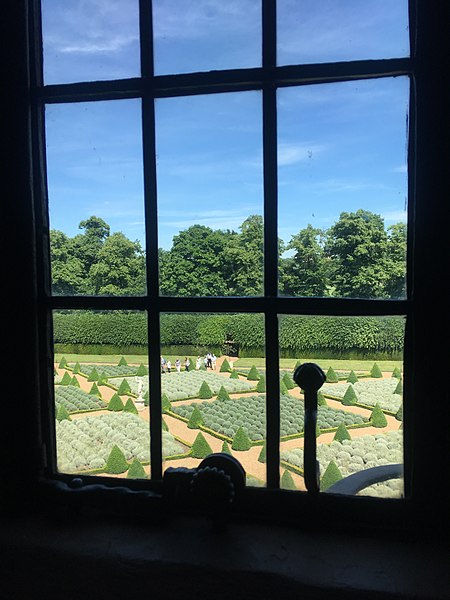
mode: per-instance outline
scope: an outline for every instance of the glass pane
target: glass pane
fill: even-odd
[[[392,470],[394,465],[403,465],[403,386],[402,382],[405,318],[396,316],[384,317],[331,317],[284,315],[279,317],[281,397],[281,431],[280,454],[282,472],[281,487],[305,490],[303,475],[303,456],[304,392],[292,381],[295,368],[308,361],[320,365],[326,376],[326,381],[319,391],[316,437],[318,459],[320,467],[320,488],[322,492],[341,479],[365,470],[378,467],[378,483],[364,488],[358,494],[380,497],[400,498],[404,495],[403,478],[386,479],[386,473],[381,473],[384,467]]]
[[[44,83],[53,84],[135,77],[140,75],[139,24],[139,11],[138,0],[115,0],[110,2],[77,0],[66,2],[59,0],[42,0],[42,16],[44,67]]]
[[[308,86],[278,90],[279,237],[284,241],[284,251],[279,263],[279,291],[284,296],[322,296],[376,298],[404,298],[406,294],[407,160],[409,79],[405,77]]]
[[[163,295],[178,296],[198,296],[261,295],[263,290],[263,224],[261,96],[256,92],[164,99],[158,100],[156,106],[157,173],[158,191],[158,218],[160,254],[160,290]]]
[[[253,0],[229,0],[225,3],[218,0],[207,0],[200,2],[196,0],[153,0],[154,55],[155,74],[180,73],[251,67],[261,66],[261,3]]]
[[[338,1],[334,0],[277,0],[277,60],[279,65],[302,63],[315,63],[369,59],[378,59],[409,56],[408,7],[408,0],[373,0],[366,2],[359,0]]]
[[[166,313],[161,315],[161,376],[164,437],[170,435],[177,439],[170,456],[166,456],[165,467],[195,467],[211,452],[227,452],[236,457],[242,464],[247,474],[247,485],[264,486],[266,481],[266,468],[263,456],[266,433],[265,382],[265,339],[263,314],[172,314]],[[180,448],[181,439],[186,444]]]
[[[53,293],[57,295],[140,295],[145,293],[144,216],[140,100],[121,100],[117,101],[53,105],[46,106],[47,167],[50,223],[51,261]]]
[[[148,373],[147,316],[146,312],[100,312],[75,311],[54,311],[53,318],[55,362],[54,376],[57,465],[59,472],[133,478],[148,478],[150,471],[150,442],[148,396],[143,394],[141,381],[143,376]]]

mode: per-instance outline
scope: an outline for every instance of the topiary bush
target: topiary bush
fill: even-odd
[[[401,405],[396,414],[395,417],[398,421],[403,421],[403,405]]]
[[[97,382],[98,385],[104,385],[108,383],[108,378],[107,374],[103,371],[99,376]]]
[[[89,374],[87,381],[91,382],[94,381],[98,381],[99,377],[98,371],[97,371],[95,367],[94,367]]]
[[[81,373],[81,366],[79,362],[77,362],[74,366],[72,370],[73,372],[73,374],[77,374]]]
[[[108,404],[107,409],[114,412],[123,411],[124,407],[124,405],[120,397],[116,392],[111,398]]]
[[[374,364],[371,369],[370,374],[371,377],[374,378],[382,378],[383,376],[381,371],[377,363],[374,363]]]
[[[297,488],[291,474],[288,470],[284,470],[283,474],[282,475],[280,483],[280,487],[283,489],[292,490],[296,490]]]
[[[230,400],[230,397],[227,391],[224,386],[221,386],[218,393],[217,398],[217,400],[222,401]]]
[[[171,403],[166,394],[163,394],[162,397],[162,411],[166,413],[171,411],[172,410],[172,406]],[[145,404],[145,395],[144,397],[144,406]],[[148,393],[147,392],[147,397],[148,397]],[[148,402],[148,398],[147,399]]]
[[[227,359],[225,358],[222,363],[220,368],[219,372],[229,372],[231,369],[230,365]]]
[[[127,380],[125,379],[123,379],[119,386],[117,393],[120,395],[123,395],[131,393],[131,388]]]
[[[192,446],[191,453],[191,457],[202,459],[212,453],[212,449],[201,432],[199,432]]]
[[[266,443],[264,443],[261,449],[261,451],[258,457],[258,461],[262,463],[265,463],[266,461]]]
[[[266,391],[266,385],[265,378],[262,374],[256,386],[256,391],[262,393]]]
[[[68,411],[67,410],[64,405],[60,405],[57,411],[56,418],[58,422],[60,422],[64,420],[68,420],[71,421],[71,418]]]
[[[123,409],[126,413],[127,412],[134,414],[138,414],[138,411],[132,399],[130,398],[129,397],[125,404]]]
[[[149,405],[149,394],[148,389],[143,396],[144,402],[144,406],[148,407]]]
[[[94,395],[100,397],[101,397],[101,394],[99,389],[96,383],[94,382],[91,387],[90,391],[89,392],[90,395]]]
[[[378,404],[376,404],[371,414],[370,419],[374,427],[381,428],[386,427],[388,423],[386,417]]]
[[[320,488],[323,492],[332,485],[338,481],[342,479],[342,475],[339,469],[334,461],[330,461],[324,473],[320,483]]]
[[[359,381],[359,380],[354,370],[351,370],[351,371],[347,379],[347,382],[353,384]]]
[[[327,403],[326,399],[322,392],[319,390],[317,394],[317,400],[318,406],[328,406]]]
[[[122,356],[119,361],[118,364],[118,366],[128,366],[128,364],[125,358]]]
[[[253,365],[250,370],[247,376],[247,380],[252,381],[257,381],[260,379],[261,375],[257,369],[255,365]]]
[[[68,363],[67,362],[66,358],[63,356],[60,361],[58,365],[59,369],[60,367],[61,369],[66,367]]]
[[[222,445],[222,449],[221,452],[224,453],[231,455],[232,455],[231,451],[227,442],[225,440]]]
[[[71,384],[72,378],[70,374],[66,371],[65,372],[61,380],[61,385],[69,385]]]
[[[239,379],[239,376],[238,371],[237,371],[233,369],[231,372],[230,377],[230,379]]]
[[[335,372],[333,368],[330,366],[327,371],[326,376],[326,382],[331,383],[338,383],[339,381],[338,377]]]
[[[142,377],[143,376],[148,375],[148,370],[146,366],[142,363],[141,363],[138,368],[136,372],[136,376]]]
[[[296,386],[296,385],[289,373],[285,372],[282,378],[282,380],[288,390],[294,389]]]
[[[399,368],[397,367],[395,367],[392,373],[392,377],[394,378],[401,379],[401,372]]]
[[[128,470],[129,466],[123,453],[121,449],[116,445],[114,445],[111,451],[107,460],[105,468],[105,472],[111,474],[119,474],[123,473]]]
[[[232,449],[238,451],[244,451],[249,450],[252,446],[251,442],[245,430],[240,426],[234,435],[232,445]]]
[[[354,405],[357,401],[358,403],[358,398],[352,384],[350,384],[347,388],[347,389],[342,399],[342,404],[347,406]]]
[[[396,394],[402,395],[403,393],[403,388],[402,381],[399,379],[398,383],[393,393]]]
[[[350,440],[352,439],[348,430],[344,422],[341,422],[338,427],[334,436],[333,441],[337,441],[342,443],[345,440]]]
[[[135,458],[132,462],[130,466],[127,474],[127,478],[134,479],[143,479],[147,478],[147,475],[145,471],[143,466],[139,460]]]
[[[203,419],[202,415],[200,411],[197,407],[194,407],[194,409],[191,414],[191,415],[187,424],[187,427],[191,429],[198,429],[200,425],[203,425]]]
[[[70,385],[80,388],[80,384],[76,376],[72,376],[71,380]]]
[[[211,399],[213,396],[212,392],[207,382],[205,381],[204,380],[200,388],[198,396],[201,399]]]
[[[289,394],[288,389],[285,384],[283,380],[281,380],[280,383],[280,394],[283,395],[287,395]]]

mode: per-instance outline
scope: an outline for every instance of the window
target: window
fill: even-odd
[[[358,317],[403,316],[406,320],[405,347],[405,481],[407,498],[422,498],[424,467],[430,456],[424,440],[438,446],[430,431],[418,418],[419,394],[423,392],[423,379],[415,372],[423,355],[417,346],[424,337],[424,299],[419,290],[428,281],[417,259],[428,256],[421,232],[429,233],[427,219],[417,224],[418,213],[426,218],[420,172],[415,173],[416,134],[424,125],[420,111],[417,117],[416,96],[424,93],[420,61],[410,59],[402,31],[398,46],[379,56],[379,38],[375,37],[366,49],[359,46],[335,50],[334,59],[315,50],[316,59],[310,59],[311,48],[293,48],[292,22],[284,34],[282,26],[292,8],[288,2],[276,2],[263,1],[260,15],[258,3],[248,3],[252,18],[238,26],[230,25],[239,40],[245,40],[245,60],[230,52],[220,56],[220,45],[209,53],[219,68],[213,71],[198,47],[191,57],[181,43],[177,61],[166,60],[169,37],[161,33],[166,2],[153,2],[153,16],[149,2],[140,1],[127,14],[127,24],[116,18],[115,53],[130,52],[130,61],[123,57],[112,63],[105,47],[106,62],[71,63],[76,46],[67,45],[61,56],[52,56],[45,32],[56,10],[52,2],[43,2],[44,79],[39,55],[34,58],[38,67],[34,75],[34,158],[38,229],[46,235],[38,240],[40,263],[38,295],[41,348],[45,348],[54,324],[53,314],[63,311],[137,311],[147,324],[150,380],[151,473],[153,488],[157,490],[162,477],[162,444],[160,354],[160,319],[167,313],[259,314],[263,316],[265,345],[271,350],[266,354],[267,399],[279,398],[279,318],[284,315]],[[357,83],[361,94],[372,96],[385,85],[403,86],[403,97],[411,97],[410,110],[413,126],[409,128],[408,233],[409,244],[407,290],[389,298],[375,292],[362,299],[348,294],[306,294],[301,290],[281,294],[279,266],[280,219],[286,218],[280,182],[283,169],[302,152],[320,152],[320,147],[302,149],[295,141],[295,110],[307,113],[308,100],[320,89],[333,97]],[[201,103],[232,102],[235,97],[237,104],[255,99],[253,115],[260,111],[260,155],[254,159],[261,169],[264,262],[262,268],[263,288],[249,295],[203,294],[180,295],[161,291],[159,240],[161,236],[159,194],[165,178],[160,172],[164,160],[170,160],[170,149],[160,137],[166,109],[169,114],[176,102],[186,106],[180,127],[188,124],[196,109],[202,115]],[[46,177],[39,178],[43,164],[38,159],[47,142],[49,223],[58,216],[52,213],[52,169],[67,168],[74,175],[73,163],[58,154],[59,135],[77,142],[85,132],[95,161],[95,148],[105,143],[105,131],[116,131],[117,150],[107,142],[108,161],[119,164],[131,137],[135,136],[129,171],[118,174],[118,182],[107,181],[104,185],[118,188],[120,175],[132,178],[137,190],[136,213],[144,217],[145,279],[140,288],[116,295],[110,286],[101,290],[102,273],[98,273],[100,285],[81,294],[64,291],[50,294],[49,259]],[[267,400],[266,413],[267,488],[280,488],[280,402]],[[44,431],[48,442],[48,476],[56,475],[53,411],[48,406],[48,384],[43,384]],[[337,514],[351,505],[357,518],[368,504],[321,495],[317,502]],[[278,501],[303,509],[308,501],[301,493],[293,497],[280,492]],[[248,490],[259,498],[263,509],[270,507],[274,497],[261,490]],[[384,514],[393,519],[405,513],[406,502],[400,502]],[[187,26],[174,15],[166,16],[173,32]],[[120,33],[129,26],[133,42],[126,47]],[[93,16],[80,14],[75,22],[85,28]],[[62,113],[72,130],[64,130],[56,124]],[[110,119],[101,108],[106,104],[118,111]],[[416,15],[412,5],[410,31],[415,33]],[[325,17],[311,13],[311,20],[327,25]],[[284,111],[283,102],[296,106],[294,112]],[[47,67],[52,63],[61,65],[51,73]],[[283,141],[284,133],[294,135],[294,140]],[[32,14],[39,32],[38,11]],[[90,43],[105,43],[94,36]],[[231,172],[236,173],[236,164],[231,161]],[[75,201],[68,196],[67,205],[72,206]],[[97,159],[101,179],[101,161]],[[185,137],[192,142],[192,132]],[[142,178],[137,175],[140,163]],[[380,111],[379,123],[385,118]]]

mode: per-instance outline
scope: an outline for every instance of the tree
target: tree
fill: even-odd
[[[388,258],[388,278],[386,284],[386,289],[387,295],[391,298],[401,298],[406,296],[406,265],[407,243],[407,228],[405,223],[398,223],[388,227],[387,231],[388,237],[388,248],[387,252]]]
[[[60,231],[56,230],[50,230],[50,246],[51,268],[52,290],[55,295],[75,295],[79,293],[83,286],[85,275],[83,263],[75,254],[75,249],[72,241],[67,235]]]
[[[232,292],[233,295],[252,296],[263,294],[264,235],[263,218],[261,215],[250,215],[242,224],[239,228],[241,233],[233,236],[225,250],[226,264],[231,266],[231,281],[229,282]]]

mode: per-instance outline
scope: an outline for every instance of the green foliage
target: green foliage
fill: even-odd
[[[95,367],[91,370],[87,380],[89,382],[98,381],[99,377],[99,375]]]
[[[225,440],[222,445],[222,447],[221,452],[224,453],[231,455],[232,455],[231,451],[227,442]]]
[[[78,380],[74,375],[71,379],[70,384],[70,385],[81,388],[80,387],[80,384]]]
[[[220,386],[222,387],[220,388],[217,396],[217,400],[223,401],[228,400],[230,400],[230,397],[227,391],[224,386]]]
[[[163,394],[161,399],[162,405],[162,411],[165,413],[169,412],[172,410],[172,406],[166,394]],[[147,398],[147,402],[148,400],[148,392],[146,392]],[[145,404],[145,395],[144,397],[144,406]]]
[[[139,460],[135,458],[132,462],[130,466],[127,474],[127,478],[132,479],[143,479],[147,478],[147,475],[145,471],[143,466]]]
[[[370,419],[374,427],[381,428],[386,427],[388,423],[386,417],[378,404],[376,404],[371,413]]]
[[[262,463],[265,463],[266,461],[266,443],[264,443],[261,449],[260,453],[258,457],[258,461]]]
[[[191,415],[187,424],[187,427],[191,429],[198,429],[200,425],[203,425],[203,418],[201,413],[197,406],[195,406],[193,411],[192,411]]]
[[[398,421],[403,421],[403,405],[401,405],[396,414],[395,417]]]
[[[239,379],[239,377],[238,370],[237,372],[234,368],[231,372],[230,377],[230,379]]]
[[[297,387],[291,376],[290,376],[288,372],[285,372],[282,378],[282,380],[284,383],[288,391],[289,390],[293,389],[296,387]]]
[[[96,383],[94,382],[91,387],[90,391],[89,392],[90,395],[94,395],[100,397],[101,397],[101,393]]]
[[[240,426],[234,435],[232,445],[232,449],[238,451],[245,451],[251,448],[252,444],[245,430]]]
[[[220,372],[229,372],[231,369],[230,365],[227,359],[225,358],[222,363],[220,368]]]
[[[252,381],[257,381],[260,379],[261,375],[254,364],[252,366],[247,376],[247,380]]]
[[[399,379],[398,383],[394,391],[394,394],[397,394],[402,395],[403,393],[403,388],[402,381]]]
[[[338,383],[339,381],[338,377],[333,368],[330,366],[327,371],[326,376],[326,382],[331,383]]]
[[[58,366],[60,369],[65,368],[68,364],[66,358],[63,356],[60,361]]]
[[[144,402],[144,406],[148,407],[149,405],[149,394],[148,389],[143,396]]]
[[[118,411],[123,411],[124,407],[124,405],[120,397],[116,392],[111,398],[108,404],[107,408],[108,410],[117,412]]]
[[[296,490],[297,488],[291,474],[288,470],[284,470],[283,474],[282,475],[280,483],[280,487],[283,489],[292,490]]]
[[[392,377],[394,378],[401,379],[401,372],[399,368],[397,367],[395,367],[392,373]]]
[[[349,432],[346,427],[344,422],[342,422],[338,427],[338,428],[333,439],[334,441],[343,442],[343,440],[351,440],[351,437]]]
[[[201,399],[209,399],[213,397],[212,391],[211,390],[207,382],[203,381],[200,388],[198,397]]]
[[[138,414],[138,411],[132,399],[133,398],[128,398],[124,406],[123,410],[126,412],[128,412],[134,414]]]
[[[257,392],[262,393],[266,391],[266,383],[264,375],[261,375],[261,376],[257,384],[256,389]]]
[[[120,395],[123,395],[131,393],[131,388],[127,380],[125,379],[124,378],[119,386],[117,393]]]
[[[371,369],[370,374],[371,377],[376,378],[382,378],[383,376],[383,375],[377,363],[374,363],[374,364]]]
[[[327,406],[327,402],[325,397],[321,391],[319,390],[317,394],[318,407],[319,406]]]
[[[161,422],[162,420],[161,426],[162,424],[162,431],[169,431],[168,426],[164,419],[162,417]]]
[[[352,405],[358,402],[358,398],[352,384],[350,384],[347,388],[347,389],[342,399],[342,404],[348,406]]]
[[[71,375],[70,375],[66,370],[61,380],[61,385],[71,385],[72,379]]]
[[[148,370],[146,366],[142,363],[141,362],[136,372],[136,376],[141,377],[147,375],[148,375]]]
[[[77,362],[74,366],[72,370],[73,374],[79,374],[81,371],[81,366],[79,362]]]
[[[286,395],[289,393],[287,388],[283,380],[281,378],[280,383],[280,394],[282,395]]]
[[[352,369],[347,379],[347,382],[353,384],[357,382],[358,380],[358,378],[356,374]]]
[[[107,460],[105,468],[105,472],[111,474],[119,474],[123,473],[128,470],[129,466],[123,453],[121,449],[115,444],[111,450],[111,451]]]
[[[64,405],[60,405],[57,411],[56,417],[57,421],[62,422],[60,421],[67,420],[71,421],[71,418],[68,411],[67,410]]]
[[[341,479],[342,479],[342,475],[339,469],[334,461],[330,461],[324,473],[320,483],[320,490],[324,491]]]
[[[191,452],[191,456],[194,458],[202,459],[212,453],[212,449],[201,432],[199,432],[192,446]]]
[[[99,376],[97,382],[98,385],[103,385],[107,384],[108,380],[108,378],[105,372],[103,370],[102,372]]]
[[[128,366],[128,364],[125,358],[122,356],[119,361],[118,364],[118,366]]]

